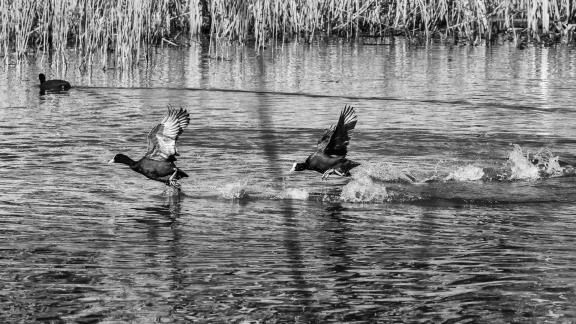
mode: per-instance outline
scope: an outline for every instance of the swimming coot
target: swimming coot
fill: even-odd
[[[108,163],[120,163],[128,165],[133,170],[142,174],[150,179],[162,182],[169,186],[179,188],[178,180],[184,177],[189,177],[186,173],[176,167],[175,163],[178,153],[176,147],[176,142],[179,136],[188,125],[190,121],[189,113],[184,108],[176,109],[169,106],[168,111],[163,120],[150,131],[147,137],[148,143],[148,149],[146,154],[140,160],[135,161],[123,154],[116,154]]]
[[[357,117],[354,108],[350,106],[345,106],[340,115],[337,125],[326,130],[321,138],[318,142],[316,152],[312,153],[303,163],[295,163],[290,171],[295,171],[312,170],[323,173],[322,179],[326,179],[332,174],[336,174],[342,176],[351,176],[349,171],[360,164],[346,158],[347,152],[347,148],[350,138],[350,133],[354,128],[357,121]]]
[[[40,90],[41,94],[43,94],[47,91],[53,92],[66,91],[70,89],[71,87],[70,83],[64,80],[46,80],[46,79],[45,75],[41,73],[40,75],[39,73],[40,86]]]

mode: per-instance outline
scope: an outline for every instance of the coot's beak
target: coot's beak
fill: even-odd
[[[290,173],[294,173],[296,171],[296,167],[297,163],[294,163],[292,167],[289,172]]]
[[[115,163],[114,162],[114,158],[113,158],[109,160],[108,163],[109,164]]]

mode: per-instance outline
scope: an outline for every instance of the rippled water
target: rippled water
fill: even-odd
[[[0,82],[0,175],[0,322],[135,322],[261,323],[484,322],[571,322],[576,320],[576,207],[575,177],[543,177],[518,168],[522,159],[515,154],[549,149],[562,160],[575,161],[576,69],[574,49],[562,47],[518,49],[504,45],[491,48],[438,46],[411,47],[399,40],[386,46],[372,46],[334,42],[310,45],[294,44],[268,49],[260,56],[249,48],[232,50],[224,59],[211,58],[201,47],[184,50],[159,49],[150,62],[134,70],[112,69],[82,75],[72,54],[65,74],[46,57],[6,68]],[[182,181],[183,194],[171,195],[160,185],[122,166],[105,163],[118,151],[137,159],[146,152],[146,133],[162,118],[168,104],[189,107],[193,121],[180,138],[178,165],[192,176]],[[351,179],[333,178],[323,182],[319,173],[288,174],[291,164],[312,152],[324,128],[334,123],[344,104],[355,105],[359,118],[349,149],[349,157],[362,163]],[[67,94],[38,95],[37,73],[68,80],[76,87]],[[503,176],[503,181],[477,181],[488,167]],[[407,173],[417,178],[417,184],[397,180]]]

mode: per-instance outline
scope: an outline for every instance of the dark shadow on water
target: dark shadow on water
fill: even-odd
[[[186,195],[182,191],[175,192],[174,189],[168,188],[158,197],[163,202],[158,206],[154,206],[139,208],[133,208],[136,210],[143,211],[155,217],[151,218],[147,218],[139,221],[146,223],[150,221],[153,222],[157,222],[162,219],[166,221],[171,224],[179,218],[181,213],[181,202]],[[160,215],[160,218],[156,217]]]
[[[324,242],[327,255],[330,257],[331,265],[328,269],[330,271],[341,276],[344,281],[349,274],[350,264],[353,263],[348,254],[350,253],[350,248],[348,244],[348,236],[350,231],[349,220],[345,218],[342,213],[343,208],[340,203],[329,204],[322,216],[322,228],[326,236]]]
[[[322,233],[322,246],[328,259],[326,263],[327,276],[334,278],[333,291],[334,298],[331,299],[330,308],[339,309],[355,310],[354,302],[349,298],[343,298],[355,294],[354,280],[360,277],[359,273],[352,269],[359,264],[349,256],[358,253],[349,242],[351,230],[351,223],[353,220],[346,217],[342,212],[344,209],[340,203],[329,203],[320,217]],[[369,309],[350,312],[345,320],[362,320],[370,317],[372,311]]]
[[[146,225],[147,233],[146,241],[149,246],[162,247],[163,253],[155,249],[151,249],[143,253],[146,258],[146,263],[148,268],[157,269],[161,269],[165,274],[171,293],[161,303],[165,302],[175,309],[181,306],[179,303],[190,298],[183,288],[188,277],[186,269],[186,250],[182,242],[182,229],[180,224],[182,201],[185,196],[181,191],[175,192],[168,189],[158,198],[162,201],[160,205],[134,209],[146,213],[136,221]],[[155,261],[164,258],[157,253],[166,254],[167,263]]]
[[[312,295],[309,289],[309,286],[304,278],[304,271],[305,267],[303,262],[301,242],[299,236],[299,225],[295,215],[294,208],[290,200],[284,200],[281,207],[283,212],[284,221],[282,226],[285,230],[284,235],[284,246],[286,250],[292,283],[294,289],[294,297],[298,305],[294,305],[286,310],[297,312],[305,322],[314,322],[315,314],[312,313],[310,303]],[[267,91],[260,91],[258,98],[258,104],[257,111],[261,127],[260,134],[263,143],[263,150],[266,157],[271,175],[276,178],[283,178],[282,167],[278,164],[279,158],[279,152],[274,144],[276,135],[274,126],[268,110],[270,104],[267,99],[268,94]],[[259,72],[259,85],[260,89],[265,89],[265,75],[266,69],[263,56],[259,56],[258,60]]]

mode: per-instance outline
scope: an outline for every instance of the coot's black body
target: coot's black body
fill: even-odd
[[[64,80],[46,80],[46,78],[44,74],[39,74],[40,86],[40,91],[42,95],[46,92],[57,92],[66,91],[70,89],[71,87],[70,83]]]

